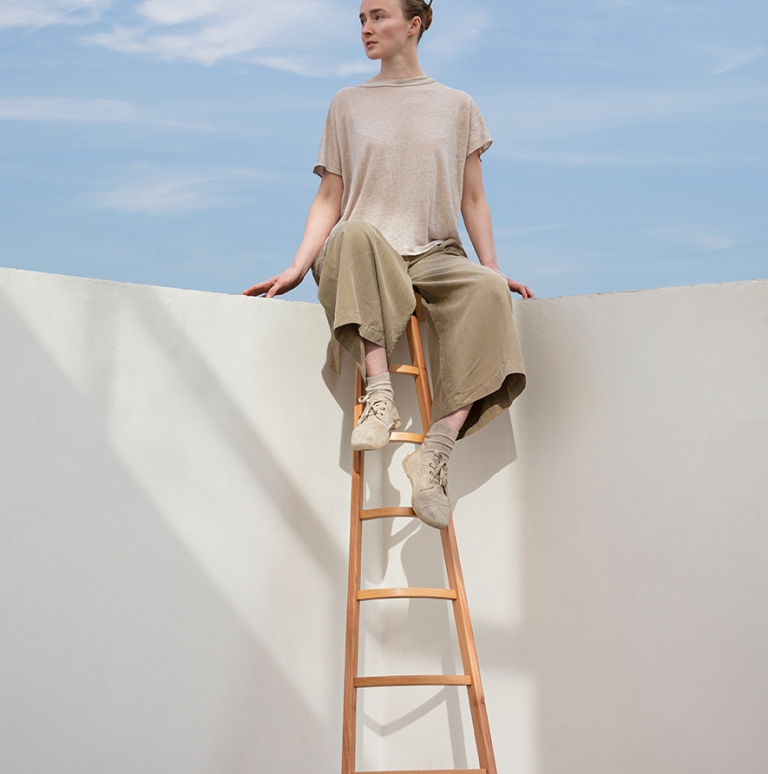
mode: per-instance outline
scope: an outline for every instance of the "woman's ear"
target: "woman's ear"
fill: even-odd
[[[414,16],[411,20],[409,26],[408,33],[408,37],[419,33],[421,26],[421,18],[418,16]]]

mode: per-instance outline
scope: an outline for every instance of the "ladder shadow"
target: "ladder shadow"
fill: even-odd
[[[343,418],[340,439],[348,439],[352,436],[353,425],[354,406],[352,401],[355,372],[356,367],[350,355],[342,348],[340,360],[341,374],[337,374],[328,367],[327,363],[323,366],[321,375],[323,382],[341,410]],[[350,476],[352,470],[350,448],[347,443],[339,443],[338,467]],[[330,351],[330,342],[326,350]]]

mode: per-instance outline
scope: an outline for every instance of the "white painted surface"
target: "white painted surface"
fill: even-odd
[[[340,380],[322,369],[328,330],[321,308],[314,306],[0,270],[0,771],[10,774],[228,774],[339,771],[351,415],[351,367]],[[768,768],[768,484],[768,281],[516,303],[516,312],[530,383],[513,410],[458,446],[451,464],[451,490],[499,765],[503,774],[763,774]],[[361,769],[475,765],[463,689],[375,689],[363,695]],[[448,602],[395,601],[366,609],[363,666],[367,673],[459,669]],[[368,525],[365,583],[439,584],[441,572],[435,532],[401,520]],[[406,499],[400,447],[368,455],[369,483],[387,505]],[[404,412],[414,411],[408,380],[396,384]]]

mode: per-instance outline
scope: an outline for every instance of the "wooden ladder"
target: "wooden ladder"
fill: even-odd
[[[343,723],[342,774],[374,774],[367,772],[356,772],[357,689],[370,687],[429,685],[464,685],[467,689],[480,769],[382,772],[376,774],[497,774],[483,690],[452,517],[447,528],[440,532],[449,588],[385,588],[361,590],[362,524],[368,520],[391,517],[416,517],[411,507],[363,509],[364,479],[364,452],[353,452],[349,565]],[[358,670],[360,603],[371,599],[399,599],[404,598],[452,599],[458,639],[464,673],[460,675],[416,675],[359,677]],[[406,329],[411,365],[390,365],[390,373],[414,376],[421,421],[425,434],[430,425],[431,395],[418,321],[423,318],[421,299],[416,295],[417,306]],[[364,383],[360,371],[356,369],[354,425],[358,420],[363,408],[358,399],[364,394]],[[408,432],[391,432],[390,441],[421,443],[425,436]]]

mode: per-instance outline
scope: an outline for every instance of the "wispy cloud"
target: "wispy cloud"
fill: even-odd
[[[299,75],[313,77],[342,76],[357,74],[366,74],[371,75],[376,72],[377,67],[367,60],[351,61],[342,62],[338,64],[322,64],[317,59],[306,56],[290,55],[258,55],[252,57],[252,61],[257,64],[286,72],[290,72]]]
[[[277,3],[272,0],[146,0],[136,7],[136,23],[131,25],[116,25],[111,31],[92,35],[87,39],[116,51],[144,54],[168,60],[195,61],[209,66],[227,57],[254,55],[270,66],[300,72],[311,69],[312,58],[307,52],[330,44],[348,34],[355,20],[349,8],[336,0],[292,0],[288,3]]]
[[[498,238],[521,238],[548,233],[561,230],[568,227],[564,224],[532,224],[534,225],[514,226],[507,226],[494,229],[494,235]]]
[[[757,106],[759,114],[765,119],[765,106],[768,89],[713,89],[642,91],[638,90],[608,91],[516,91],[493,95],[484,101],[486,115],[493,125],[493,132],[503,132],[505,141],[515,142],[560,137],[592,131],[665,122],[683,117],[698,117],[714,121],[721,115],[732,121],[734,106]]]
[[[715,231],[710,227],[693,224],[688,225],[680,225],[651,228],[650,235],[655,239],[692,249],[697,252],[710,252],[722,250],[735,246],[737,242],[731,238]]]
[[[105,99],[82,99],[18,97],[0,99],[0,120],[35,121],[68,121],[110,123],[136,122],[138,118],[137,111],[128,102]]]
[[[89,24],[99,19],[102,11],[110,5],[110,0],[0,0],[0,28],[15,27],[42,27],[55,24]]]
[[[734,71],[758,58],[762,53],[762,49],[757,47],[749,48],[738,48],[718,49],[713,52],[721,64],[716,69],[712,71],[711,75],[718,75]]]
[[[688,154],[652,153],[640,153],[631,148],[626,148],[613,154],[566,151],[546,151],[530,149],[518,146],[500,151],[503,157],[516,162],[576,167],[585,166],[697,168],[705,167],[759,165],[765,164],[768,158],[755,155],[726,153],[692,153]]]
[[[599,2],[594,6],[599,10],[612,11],[627,11],[631,12],[635,15],[639,15],[653,17],[688,14],[692,13],[692,8],[683,4],[672,3],[668,2],[652,2],[652,0],[606,0]]]
[[[227,168],[197,172],[172,171],[140,166],[132,170],[116,185],[95,195],[92,200],[96,206],[131,214],[143,213],[150,214],[185,214],[190,212],[231,206],[235,201],[244,199],[244,190],[255,181],[266,179],[265,175],[255,170]]]
[[[110,29],[84,35],[82,41],[125,53],[140,54],[169,61],[195,62],[209,66],[228,58],[236,58],[271,68],[308,76],[342,76],[376,72],[377,65],[367,60],[358,41],[357,9],[344,0],[292,0],[288,4],[270,0],[131,0],[121,5],[120,21],[113,21]],[[55,24],[85,25],[111,19],[106,11],[114,6],[113,0],[0,0],[0,28],[16,26],[38,28]],[[447,60],[466,50],[487,22],[484,10],[467,11],[457,0],[445,0],[438,19],[424,44],[432,60]]]
[[[102,123],[128,123],[145,124],[163,127],[180,128],[201,131],[214,131],[212,126],[187,122],[158,115],[156,111],[137,107],[125,101],[106,99],[88,99],[41,97],[17,97],[13,98],[0,98],[0,121],[24,121]]]
[[[636,0],[607,0],[597,4],[597,7],[603,9],[626,8],[632,8],[641,7],[642,4]]]
[[[450,3],[443,3],[421,45],[425,61],[436,62],[449,60],[470,49],[473,43],[487,25],[488,13],[483,9],[474,8],[467,10],[464,4]]]
[[[551,164],[570,166],[584,166],[589,165],[610,166],[624,164],[628,162],[619,155],[579,153],[560,151],[540,151],[513,147],[503,152],[505,158],[515,161]]]

